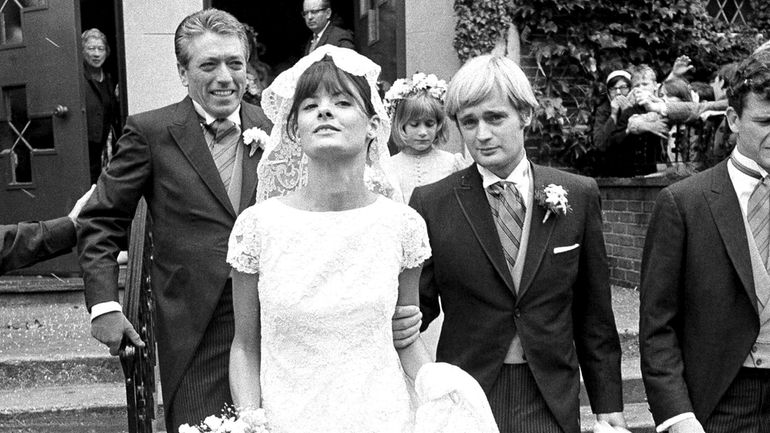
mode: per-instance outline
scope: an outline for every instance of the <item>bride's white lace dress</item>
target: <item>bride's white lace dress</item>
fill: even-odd
[[[415,210],[380,196],[373,204],[357,209],[335,212],[312,212],[292,208],[278,199],[269,199],[246,210],[238,219],[231,235],[228,261],[238,272],[259,273],[259,298],[261,305],[261,386],[264,406],[272,433],[338,432],[342,433],[411,432],[413,417],[406,382],[392,339],[391,322],[397,299],[398,275],[404,269],[420,265],[430,254],[425,224]]]

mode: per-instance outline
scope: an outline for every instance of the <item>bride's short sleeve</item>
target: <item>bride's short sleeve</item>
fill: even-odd
[[[413,209],[405,206],[406,210],[404,215],[405,220],[401,236],[401,242],[403,250],[403,259],[401,267],[402,270],[419,266],[431,256],[431,252],[426,225],[422,217]]]
[[[228,242],[227,262],[237,271],[245,273],[254,274],[259,272],[259,261],[261,249],[261,242],[258,213],[254,207],[252,207],[243,212],[237,219],[235,223]]]

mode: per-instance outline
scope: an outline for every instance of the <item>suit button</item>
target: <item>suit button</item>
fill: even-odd
[[[758,366],[762,365],[763,362],[762,359],[757,359],[756,361],[756,365]]]
[[[521,316],[521,312],[519,308],[515,308],[514,311],[514,317],[519,318]]]
[[[753,352],[751,353],[756,353],[758,351],[758,347],[755,345],[754,345],[751,350]]]

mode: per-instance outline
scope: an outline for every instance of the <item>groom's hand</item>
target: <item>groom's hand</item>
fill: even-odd
[[[394,343],[395,349],[402,349],[407,347],[416,341],[420,334],[420,330],[422,314],[418,306],[412,305],[407,305],[403,306],[397,306],[392,321],[392,326]]]
[[[131,343],[138,347],[144,347],[144,343],[141,339],[139,335],[125,316],[119,311],[113,311],[99,316],[93,319],[91,323],[91,335],[96,339],[109,347],[110,354],[113,356],[118,356],[121,343],[124,335],[129,339]]]
[[[602,413],[596,415],[597,421],[603,421],[607,422],[610,426],[623,429],[622,431],[627,431],[627,424],[625,420],[624,416],[622,412],[616,412],[612,413]]]
[[[671,433],[704,433],[704,429],[697,419],[693,417],[694,418],[687,418],[676,423],[671,426],[668,431]]]

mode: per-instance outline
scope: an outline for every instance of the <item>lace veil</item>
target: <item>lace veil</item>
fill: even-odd
[[[302,150],[299,142],[291,139],[286,132],[287,119],[299,77],[309,66],[328,55],[332,58],[337,67],[353,75],[365,77],[370,87],[372,102],[381,124],[376,137],[370,145],[365,172],[365,181],[370,190],[400,201],[401,194],[397,189],[397,182],[391,182],[384,170],[382,162],[389,157],[387,145],[390,134],[390,121],[377,90],[377,81],[381,68],[369,59],[349,49],[328,45],[323,45],[298,61],[294,66],[280,74],[262,94],[262,106],[267,116],[274,124],[271,135],[257,170],[259,179],[256,200],[260,202],[271,197],[285,195],[307,184],[308,168],[308,161]]]

